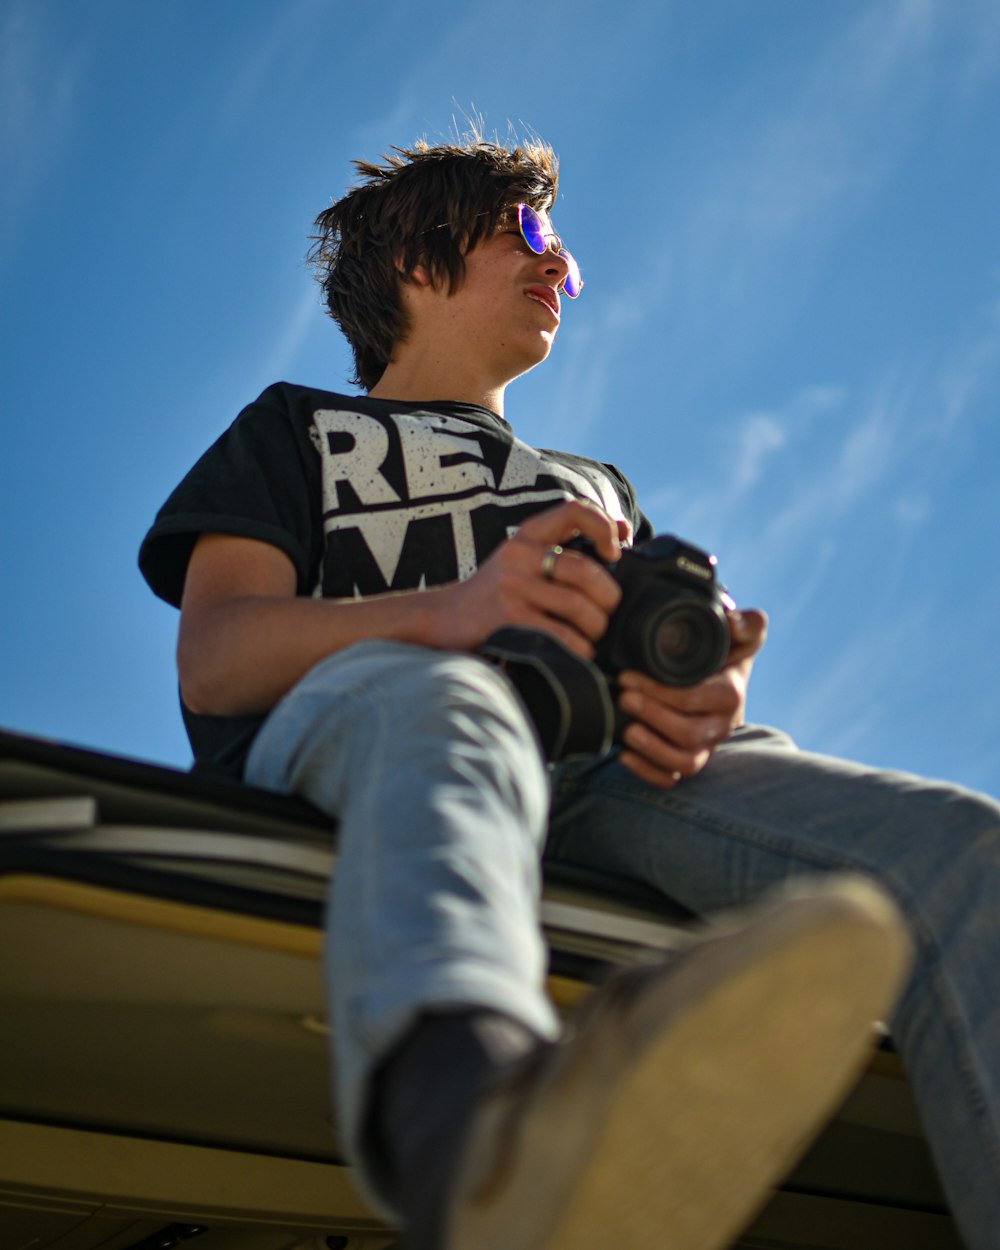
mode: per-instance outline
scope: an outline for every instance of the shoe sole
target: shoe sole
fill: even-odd
[[[527,1115],[508,1168],[454,1212],[450,1250],[605,1250],[610,1243],[640,1250],[722,1250],[746,1227],[845,1096],[875,1044],[875,1022],[889,1013],[910,960],[908,937],[894,907],[879,890],[860,879],[838,878],[750,913],[732,917],[650,980],[632,1009],[632,1028],[648,1039],[636,1049],[621,1046],[621,1019],[601,1007],[601,990]]]

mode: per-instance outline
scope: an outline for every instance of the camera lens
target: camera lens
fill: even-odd
[[[700,636],[696,623],[686,618],[685,614],[677,612],[664,619],[657,629],[653,644],[659,657],[666,663],[688,664],[697,654],[700,643]]]
[[[655,610],[635,614],[639,630],[636,659],[648,673],[665,684],[680,686],[693,685],[718,670],[728,651],[728,630],[721,612],[712,604],[699,600],[674,599]]]

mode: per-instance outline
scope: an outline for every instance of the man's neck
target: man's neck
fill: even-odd
[[[417,403],[446,400],[474,404],[487,408],[503,418],[506,383],[492,384],[463,375],[461,371],[450,368],[437,369],[426,367],[428,362],[420,362],[415,369],[393,362],[387,366],[378,383],[367,392],[373,398]]]
[[[372,399],[396,399],[409,404],[428,404],[433,400],[450,400],[464,404],[479,404],[500,416],[504,415],[504,393],[507,386],[490,386],[470,384],[451,377],[400,377],[390,365],[369,392]]]

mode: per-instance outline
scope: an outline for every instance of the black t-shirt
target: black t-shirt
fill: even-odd
[[[263,540],[285,552],[296,569],[298,595],[348,599],[441,585],[471,576],[492,551],[531,514],[570,498],[586,500],[630,524],[636,542],[651,536],[649,524],[638,510],[632,485],[615,467],[567,453],[533,449],[516,438],[506,421],[483,406],[456,402],[410,403],[341,395],[280,382],[266,389],[210,448],[168,498],[141,546],[139,566],[155,594],[179,607],[189,558],[200,533],[213,532]],[[261,717],[211,717],[193,714],[184,708],[185,722],[197,763],[239,774]]]

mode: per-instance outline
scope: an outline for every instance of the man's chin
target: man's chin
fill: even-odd
[[[531,347],[522,352],[515,358],[512,354],[506,365],[509,370],[508,380],[512,381],[517,378],[529,372],[547,358],[554,344],[555,332],[544,331],[532,340]]]

